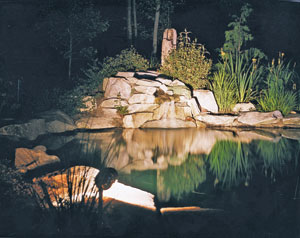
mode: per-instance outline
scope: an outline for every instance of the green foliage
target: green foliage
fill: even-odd
[[[126,115],[127,113],[128,115],[128,106],[126,106],[118,105],[114,107],[117,109],[117,113],[122,116]]]
[[[285,115],[289,114],[291,110],[293,110],[296,106],[297,99],[296,92],[292,92],[292,86],[296,77],[295,70],[290,68],[290,63],[284,64],[283,60],[283,56],[281,53],[278,59],[278,63],[279,64],[275,65],[275,61],[273,58],[272,64],[268,66],[267,71],[266,88],[262,90],[260,97],[258,98],[259,110],[266,112],[277,110],[281,111],[282,114]]]
[[[252,100],[256,97],[257,93],[256,89],[260,80],[261,80],[263,72],[263,67],[259,65],[259,59],[255,58],[252,50],[247,50],[242,53],[238,54],[238,52],[235,56],[231,53],[226,54],[225,52],[223,55],[223,66],[225,70],[230,76],[233,80],[235,85],[237,101],[242,103],[243,102],[248,102]]]
[[[283,171],[282,171],[285,167],[286,163],[294,158],[293,148],[292,144],[286,139],[282,138],[277,142],[263,141],[262,140],[257,142],[257,152],[263,161],[263,169],[265,173],[265,177],[269,175],[274,182],[277,174],[281,175]]]
[[[148,60],[144,58],[139,54],[137,52],[135,48],[132,47],[127,49],[122,50],[120,54],[119,54],[114,57],[109,57],[105,58],[102,64],[101,75],[104,77],[109,77],[116,74],[117,72],[122,71],[140,71],[146,70],[149,68],[149,64]]]
[[[180,33],[179,42],[177,49],[173,50],[170,54],[166,59],[164,65],[160,68],[160,72],[169,76],[176,78],[189,85],[193,87],[194,89],[207,87],[208,83],[208,76],[210,72],[212,61],[205,56],[208,52],[203,45],[197,43],[197,40],[191,41],[189,36],[188,36],[190,32],[185,31]]]
[[[236,87],[234,79],[230,74],[226,72],[225,67],[223,67],[213,74],[213,77],[211,87],[214,93],[215,98],[219,108],[220,113],[221,112],[230,112],[234,106],[237,102],[236,93]]]
[[[225,187],[230,187],[239,185],[244,180],[246,186],[251,176],[251,171],[254,165],[254,161],[249,159],[250,149],[248,145],[243,144],[239,141],[238,143],[230,141],[218,141],[214,146],[211,152],[208,157],[208,161],[210,165],[210,170],[216,177],[215,185],[220,182]]]
[[[73,89],[64,93],[58,100],[58,107],[70,115],[73,115],[79,113],[79,109],[84,107],[82,100],[85,96],[92,95],[98,92],[99,88],[102,83],[104,78],[109,77],[114,75],[120,71],[126,71],[133,70],[131,71],[147,70],[149,66],[148,60],[144,58],[132,47],[131,48],[122,50],[120,54],[119,54],[114,57],[108,57],[104,59],[102,63],[101,63],[96,59],[93,63],[89,65],[89,68],[83,71],[85,77],[80,80],[78,85]],[[119,109],[124,113],[123,108]]]
[[[250,15],[252,11],[252,9],[249,4],[245,4],[241,9],[241,14],[240,16],[234,15],[232,16],[233,20],[233,21],[228,24],[228,27],[232,29],[225,32],[225,42],[223,46],[223,50],[228,53],[230,52],[234,54],[236,51],[240,52],[242,48],[242,46],[246,44],[249,41],[253,40],[253,36],[251,35],[249,27],[246,25],[247,21],[247,19]]]
[[[233,15],[233,21],[227,25],[231,29],[225,32],[225,42],[221,51],[221,57],[222,61],[218,63],[217,68],[220,73],[215,74],[216,80],[220,80],[220,76],[223,76],[226,85],[230,85],[227,91],[232,91],[226,94],[232,95],[236,93],[236,102],[248,102],[254,99],[257,94],[257,87],[261,79],[263,72],[263,68],[260,64],[261,59],[265,58],[265,55],[257,48],[244,49],[247,42],[253,40],[253,37],[250,33],[250,28],[246,25],[247,19],[252,11],[249,4],[245,4],[241,9],[241,15],[239,16]],[[219,106],[221,108],[231,109],[224,99]],[[219,87],[214,87],[218,90],[219,90]],[[220,91],[215,93],[220,94]],[[231,99],[232,103],[235,100]],[[226,103],[227,105],[221,105]]]
[[[184,163],[179,166],[169,166],[167,170],[162,170],[160,175],[163,177],[164,187],[164,191],[170,191],[173,198],[180,200],[184,194],[189,193],[193,191],[202,183],[206,180],[206,173],[204,161],[203,156],[199,155],[188,155]]]

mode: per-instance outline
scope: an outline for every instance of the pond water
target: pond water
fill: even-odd
[[[41,138],[34,143],[44,145],[48,148],[47,154],[56,154],[61,160],[61,164],[36,171],[30,176],[41,177],[50,172],[80,165],[90,166],[94,168],[112,167],[116,169],[119,175],[118,182],[129,189],[122,190],[123,203],[143,208],[130,214],[130,208],[126,212],[125,222],[121,219],[112,227],[121,231],[115,235],[127,235],[134,237],[208,237],[300,237],[300,192],[299,169],[300,141],[296,138],[300,131],[294,130],[236,130],[232,131],[220,130],[198,129],[158,130],[128,129],[124,130],[111,130],[91,133],[83,132],[67,135],[54,135]],[[126,201],[126,197],[132,196],[136,199]]]

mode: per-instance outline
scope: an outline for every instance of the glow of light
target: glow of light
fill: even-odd
[[[117,181],[113,183],[113,185],[108,190],[104,190],[103,193],[103,198],[110,198],[123,202],[139,206],[153,210],[156,210],[154,203],[154,195],[150,193],[144,191],[127,185],[125,185]]]
[[[205,208],[201,208],[196,206],[191,206],[193,207],[171,207],[161,208],[160,210],[161,214],[165,214],[177,212],[195,212],[212,211],[222,211],[218,209]]]

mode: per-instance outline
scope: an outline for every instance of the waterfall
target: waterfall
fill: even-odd
[[[175,105],[174,101],[170,101],[172,102],[165,102],[161,105],[163,112],[162,120],[165,120],[170,119],[168,120],[176,119],[175,106]]]

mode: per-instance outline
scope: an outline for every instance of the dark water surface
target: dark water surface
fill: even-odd
[[[130,188],[122,192],[122,197],[136,197],[129,202],[131,207],[135,206],[144,209],[131,213],[129,207],[123,220],[119,218],[123,213],[118,213],[119,224],[110,225],[114,229],[120,229],[114,236],[141,237],[263,237],[267,238],[284,237],[300,237],[300,183],[299,179],[300,131],[296,130],[271,130],[243,131],[239,130],[231,131],[201,129],[155,130],[128,129],[124,130],[112,130],[99,132],[49,136],[40,138],[33,143],[46,145],[49,154],[56,154],[61,160],[61,164],[57,167],[52,167],[34,172],[31,176],[42,177],[47,173],[63,168],[80,165],[85,165],[100,169],[104,167],[113,167],[119,172],[118,182]],[[132,189],[137,189],[137,193]]]

